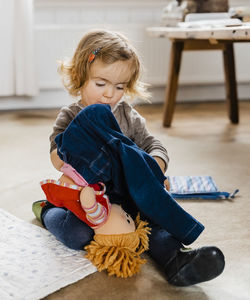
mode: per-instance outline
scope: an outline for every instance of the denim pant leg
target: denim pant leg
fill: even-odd
[[[79,219],[71,212],[62,208],[56,207],[45,210],[42,216],[42,219],[45,226],[54,236],[66,246],[73,249],[78,250],[83,250],[86,245],[90,243],[93,238],[94,232],[89,226]]]
[[[149,236],[149,248],[148,253],[155,262],[163,268],[168,263],[170,259],[174,257],[179,250],[183,247],[182,243],[176,239],[164,229],[159,226],[160,225],[156,225],[148,224],[151,228],[151,233]]]
[[[60,158],[71,165],[90,183],[101,181],[108,183],[112,182],[114,191],[118,194],[122,194],[128,191],[139,210],[143,212],[152,222],[158,224],[180,241],[187,245],[193,242],[201,233],[205,227],[195,219],[182,208],[171,196],[164,188],[163,182],[165,178],[155,160],[149,155],[134,144],[130,139],[123,135],[117,122],[108,105],[95,104],[87,107],[82,110],[70,124],[65,131],[56,137],[56,141]]]

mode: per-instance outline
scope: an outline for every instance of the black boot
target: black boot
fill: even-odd
[[[177,252],[176,256],[172,259],[165,265],[164,269],[168,282],[173,285],[178,286],[188,286],[210,280],[216,277],[222,273],[224,269],[225,263],[224,256],[220,249],[213,247],[204,247],[192,250],[193,249],[186,249],[184,248]]]

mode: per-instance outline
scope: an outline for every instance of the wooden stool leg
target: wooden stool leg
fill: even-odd
[[[164,106],[163,119],[163,126],[168,127],[172,126],[171,125],[172,120],[175,106],[176,97],[178,84],[178,80],[180,69],[182,53],[184,45],[184,42],[180,41],[173,41],[171,47],[171,52],[169,66],[169,70],[167,82],[166,93],[166,97]]]
[[[225,78],[226,94],[226,98],[228,109],[228,111],[229,117],[232,123],[237,124],[239,121],[238,103],[236,78],[235,69],[234,52],[233,43],[226,43],[225,46],[225,50],[223,51],[224,65]]]

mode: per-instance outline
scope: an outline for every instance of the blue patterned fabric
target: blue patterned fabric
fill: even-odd
[[[167,176],[170,183],[170,192],[173,198],[178,199],[206,199],[223,199],[234,198],[236,193],[240,190],[236,189],[233,193],[219,191],[212,177],[210,176]]]

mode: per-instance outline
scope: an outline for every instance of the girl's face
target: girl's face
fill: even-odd
[[[127,61],[118,61],[114,63],[110,64],[106,64],[101,61],[97,59],[92,63],[90,70],[90,75],[88,80],[83,87],[81,91],[81,103],[86,106],[93,104],[107,104],[111,105],[111,107],[116,105],[122,97],[129,81],[131,77],[131,64]]]

